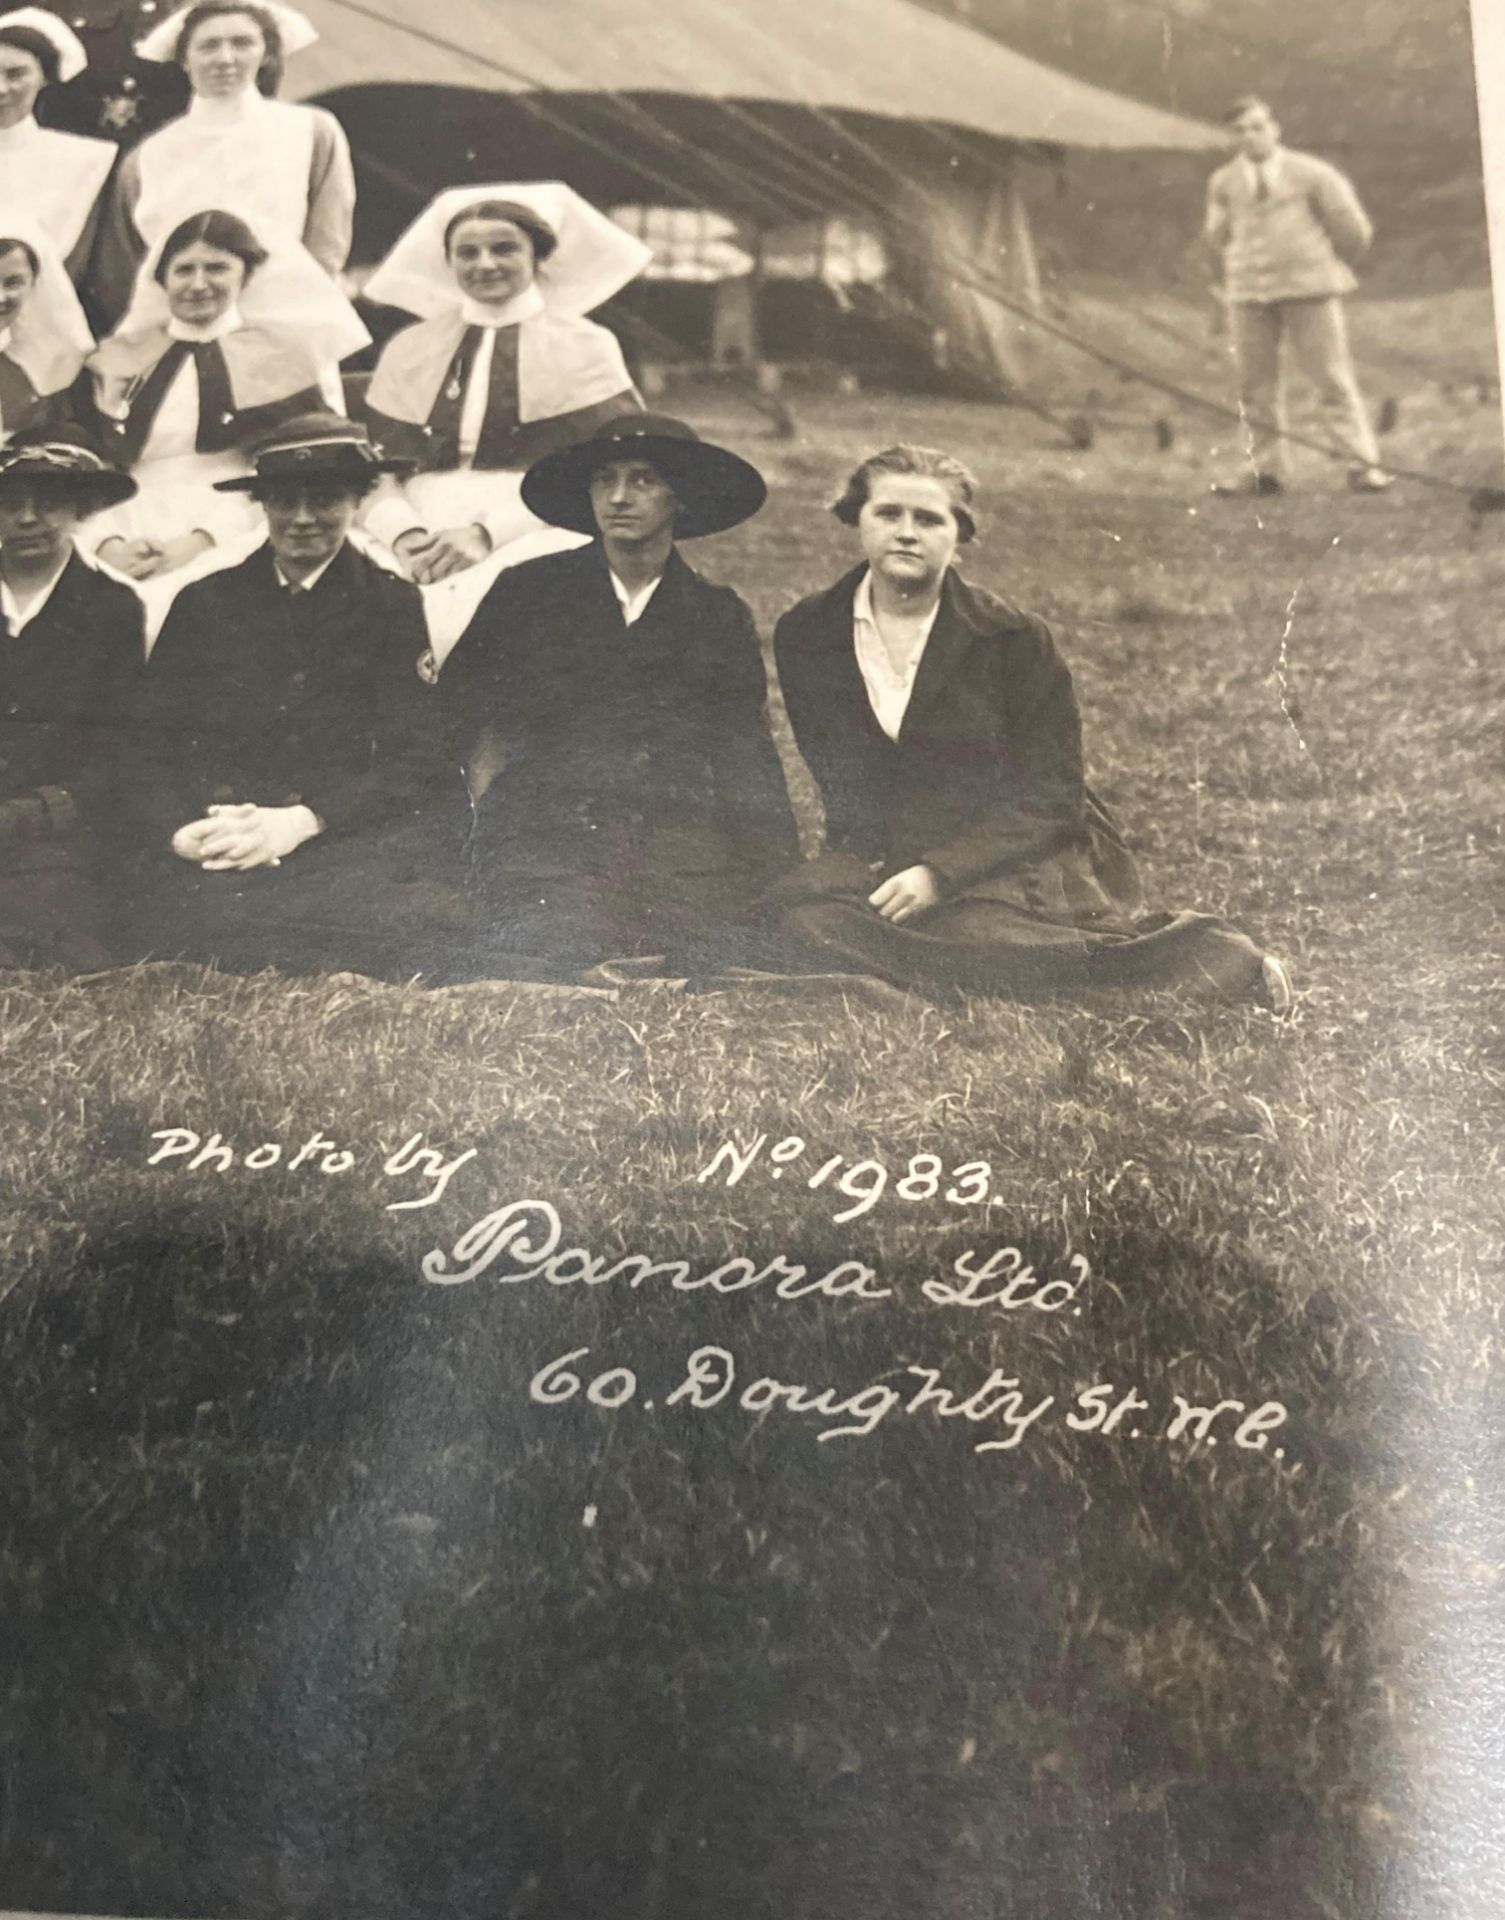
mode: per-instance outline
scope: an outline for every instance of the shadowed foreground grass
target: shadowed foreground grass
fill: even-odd
[[[1083,487],[1013,415],[936,407],[922,425],[1011,491],[970,571],[1053,616],[1079,679],[1094,775],[1142,852],[1156,901],[1230,912],[1294,962],[1297,1018],[1166,1000],[930,1007],[839,986],[695,993],[646,984],[596,999],[501,987],[448,992],[149,968],[72,983],[10,975],[0,991],[3,1042],[5,1618],[0,1899],[11,1905],[189,1913],[447,1915],[1326,1916],[1491,1910],[1452,1849],[1448,1822],[1490,1802],[1489,1766],[1458,1767],[1459,1730],[1487,1701],[1476,1679],[1499,1548],[1484,1502],[1498,1454],[1498,946],[1501,549],[1443,497],[1306,494],[1218,517],[1164,469]],[[867,1263],[891,1297],[875,1301],[624,1282],[427,1285],[419,1266],[491,1210],[548,1200],[566,1246],[711,1270],[729,1259]],[[813,515],[847,459],[893,429],[863,402],[765,455],[776,489],[769,513],[701,558],[771,614],[845,561],[841,532]],[[974,1452],[1007,1427],[893,1408],[868,1433],[818,1440],[836,1417],[667,1401],[702,1346],[732,1354],[739,1374],[851,1395],[931,1369],[962,1399],[996,1369],[1049,1409],[1013,1448]],[[1045,1281],[1091,1266],[1072,1313],[938,1305],[922,1291],[963,1255],[1014,1247]],[[1175,1396],[1288,1410],[1264,1449],[1165,1438]],[[621,1408],[529,1400],[544,1363],[583,1348],[582,1379],[631,1368],[637,1391]],[[145,1163],[165,1128],[288,1150],[263,1171]],[[475,1148],[432,1206],[389,1211],[432,1185],[381,1167],[416,1132],[448,1157]],[[834,1154],[892,1169],[884,1196],[840,1226],[858,1196],[807,1181]],[[1145,1399],[1110,1435],[1066,1426],[1076,1395],[1098,1384]],[[725,1140],[766,1146],[738,1184],[700,1176]],[[287,1165],[316,1129],[354,1162]],[[967,1204],[958,1167],[989,1164],[990,1204]],[[776,1181],[767,1148],[804,1141]]]

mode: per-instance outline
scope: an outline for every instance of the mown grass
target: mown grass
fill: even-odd
[[[1487,1502],[1499,1451],[1499,902],[1500,536],[1442,493],[1354,501],[1324,481],[1252,512],[1204,503],[1205,437],[1156,462],[1127,438],[1075,456],[1014,413],[906,407],[905,428],[974,460],[994,509],[971,572],[1053,617],[1078,677],[1095,779],[1140,848],[1155,899],[1231,913],[1293,962],[1296,1018],[1162,997],[1074,1006],[924,1005],[838,986],[689,993],[648,983],[595,999],[502,987],[445,991],[150,968],[73,982],[10,975],[0,996],[4,1045],[6,1641],[0,1894],[7,1904],[143,1912],[344,1915],[1339,1916],[1491,1911],[1481,1856],[1465,1867],[1451,1836],[1495,1791],[1481,1663],[1501,1557]],[[798,1418],[663,1405],[691,1350],[713,1342],[754,1375],[851,1391],[920,1364],[970,1388],[996,1365],[1039,1395],[1136,1385],[1161,1417],[1173,1393],[1286,1404],[1285,1456],[1037,1427],[1016,1451],[974,1455],[964,1423],[901,1418],[827,1445]],[[878,1304],[602,1287],[425,1286],[419,1262],[494,1206],[550,1199],[570,1245],[713,1265],[734,1255],[869,1261],[896,1295]],[[761,444],[727,411],[704,423],[742,437],[775,483],[769,512],[701,557],[770,617],[846,562],[845,536],[817,512],[851,457],[895,435],[892,406],[807,402],[799,441]],[[696,1178],[723,1139],[804,1138],[805,1159],[989,1161],[996,1201],[985,1210],[895,1197],[838,1228],[840,1197],[757,1167],[735,1187]],[[1091,1261],[1080,1317],[939,1310],[919,1290],[963,1252],[1014,1245],[1046,1276]],[[146,1167],[157,1128],[299,1145],[316,1127],[358,1156],[348,1174]],[[586,1346],[589,1368],[633,1367],[654,1410],[531,1405],[527,1382],[547,1359]],[[422,1185],[383,1177],[380,1159],[418,1130],[446,1151],[479,1150],[432,1209],[387,1212]],[[1474,479],[1498,465],[1493,422],[1458,414]],[[1480,1729],[1485,1762],[1458,1767],[1462,1724]]]

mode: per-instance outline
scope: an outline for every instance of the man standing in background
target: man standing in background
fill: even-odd
[[[1274,494],[1282,490],[1285,465],[1285,363],[1294,354],[1316,388],[1330,438],[1349,457],[1349,486],[1359,492],[1379,492],[1391,483],[1379,465],[1379,448],[1354,371],[1341,298],[1357,286],[1353,269],[1371,245],[1372,228],[1351,184],[1339,170],[1314,156],[1282,147],[1279,126],[1267,102],[1251,95],[1235,102],[1227,117],[1238,152],[1209,181],[1204,238],[1220,258],[1249,464],[1237,478],[1214,486],[1222,494]]]

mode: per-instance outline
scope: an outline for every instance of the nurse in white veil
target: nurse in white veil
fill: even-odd
[[[19,427],[50,411],[48,401],[61,403],[93,345],[93,338],[71,282],[48,237],[29,213],[13,209],[0,198],[0,443]]]
[[[34,116],[37,99],[45,86],[74,79],[87,65],[86,51],[75,33],[56,15],[41,7],[27,6],[0,13],[0,192],[6,205],[24,207],[77,283],[92,251],[103,191],[118,153],[114,143],[41,127]]]
[[[366,284],[366,297],[421,316],[386,343],[366,394],[366,423],[386,452],[412,460],[419,470],[405,482],[384,482],[364,513],[365,530],[392,550],[423,589],[435,665],[440,664],[499,571],[538,554],[578,543],[583,537],[543,524],[521,501],[522,473],[543,454],[589,437],[605,422],[642,406],[614,334],[587,316],[642,271],[650,250],[562,182],[528,182],[457,187],[439,194],[402,236]]]

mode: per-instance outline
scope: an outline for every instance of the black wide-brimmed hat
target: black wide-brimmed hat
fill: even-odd
[[[214,483],[215,490],[226,492],[255,492],[280,482],[347,481],[360,486],[382,474],[412,472],[414,461],[389,458],[373,443],[363,425],[331,411],[312,411],[295,417],[264,433],[246,450],[255,467],[253,474]]]
[[[94,513],[122,503],[137,494],[137,483],[131,476],[109,462],[85,432],[69,424],[45,427],[37,426],[18,430],[0,450],[0,488],[13,481],[24,481],[69,492],[80,501],[84,513]]]
[[[522,483],[522,499],[532,512],[551,524],[592,536],[598,531],[589,493],[592,475],[610,460],[640,459],[652,466],[673,489],[678,503],[674,537],[693,538],[726,530],[753,516],[766,501],[766,485],[757,468],[728,450],[701,439],[687,423],[667,416],[635,411],[610,421],[588,439],[544,456],[528,469]]]

